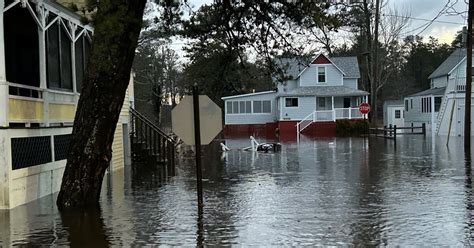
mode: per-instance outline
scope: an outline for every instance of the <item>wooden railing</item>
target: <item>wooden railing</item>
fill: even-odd
[[[370,134],[372,134],[376,136],[377,137],[383,137],[389,139],[396,139],[397,135],[410,135],[417,134],[426,135],[426,126],[423,122],[421,126],[415,126],[412,124],[408,127],[398,127],[395,125],[384,126],[383,128],[370,128]]]
[[[167,174],[171,176],[175,174],[175,145],[176,143],[173,138],[162,130],[155,124],[133,108],[130,108],[131,133],[132,151],[132,158],[135,160],[141,160],[149,164],[166,164]]]

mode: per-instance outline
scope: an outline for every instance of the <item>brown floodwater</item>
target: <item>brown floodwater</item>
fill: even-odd
[[[470,246],[473,242],[473,197],[471,169],[465,159],[461,138],[452,138],[448,150],[445,138],[408,136],[398,138],[397,143],[379,138],[302,139],[299,144],[295,142],[284,143],[280,153],[257,153],[233,150],[222,155],[218,142],[206,148],[203,154],[204,200],[205,204],[202,214],[197,213],[194,158],[182,156],[177,160],[177,176],[164,180],[160,170],[145,164],[136,164],[122,171],[107,175],[104,181],[100,211],[92,212],[60,214],[54,205],[55,195],[6,211],[0,211],[0,246],[43,246],[107,247],[159,245],[172,246],[300,246],[304,245],[369,246],[433,246]],[[242,148],[250,144],[248,139],[233,139],[224,141],[231,148]]]

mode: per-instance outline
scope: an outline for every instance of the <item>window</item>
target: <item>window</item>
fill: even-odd
[[[298,98],[285,98],[285,107],[298,107]]]
[[[253,101],[253,113],[262,113],[262,102],[260,101]]]
[[[318,108],[325,108],[326,106],[326,99],[324,98],[318,98]]]
[[[40,86],[40,75],[39,71],[40,65],[39,57],[38,32],[38,27],[34,19],[27,8],[21,8],[19,3],[16,6],[5,12],[3,17],[5,55],[5,62],[6,78],[9,82],[36,87]],[[23,93],[21,89],[17,95],[26,96],[30,96],[30,91]]]
[[[82,87],[82,83],[85,72],[85,71],[87,64],[87,60],[89,56],[90,46],[90,42],[88,38],[84,35],[83,35],[76,41],[75,46],[75,57],[76,79],[76,90],[77,92],[81,92]]]
[[[263,100],[265,101],[253,101],[254,107],[253,106],[254,112],[252,113],[271,113],[271,101],[267,100]]]
[[[427,113],[432,111],[431,100],[431,98],[429,97],[424,97],[422,98],[421,99],[421,103],[422,113]]]
[[[343,101],[343,107],[346,108],[350,108],[351,106],[351,98],[344,98]]]
[[[405,111],[408,111],[408,100],[405,100]]]
[[[247,101],[245,102],[246,104],[246,109],[245,113],[252,113],[251,106],[251,101]]]
[[[59,21],[58,21],[50,27],[46,32],[47,67],[48,86],[49,88],[64,89],[72,90],[72,72],[71,49],[71,41],[68,36],[66,31]]]
[[[252,101],[229,101],[225,103],[227,104],[226,109],[227,114],[242,114],[263,113],[271,113],[271,101],[254,101],[253,108],[253,113],[252,110]]]
[[[238,107],[239,107],[238,103],[239,104],[237,101],[233,101],[235,102],[232,102],[233,106],[233,112],[234,114],[238,114],[239,112]]]
[[[246,105],[245,107],[245,101],[240,101],[239,104],[240,108],[238,109],[240,110],[239,113],[245,113],[245,109]]]
[[[413,110],[413,99],[410,99],[411,110],[412,108]]]
[[[439,112],[441,105],[442,101],[442,97],[435,97],[435,112]]]
[[[271,102],[269,101],[263,101],[263,113],[271,113]]]
[[[395,119],[400,119],[401,117],[401,110],[395,110]]]
[[[232,106],[232,102],[228,101],[230,102],[225,103],[227,104],[227,114],[232,114],[233,113],[232,109],[233,111]]]
[[[325,67],[318,67],[318,83],[325,83],[326,81],[326,74]]]

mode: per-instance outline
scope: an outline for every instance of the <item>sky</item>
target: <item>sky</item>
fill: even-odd
[[[436,38],[441,42],[450,44],[455,36],[456,32],[466,25],[467,13],[467,5],[464,0],[387,0],[387,7],[397,10],[399,15],[405,15],[411,17],[410,21],[403,32],[403,36],[414,35],[420,35],[424,37],[428,37],[431,36]],[[181,40],[175,40],[170,46],[177,51],[182,59],[185,53],[182,50],[185,41]],[[206,3],[210,3],[214,0],[190,0],[189,3],[196,8]],[[447,6],[452,8],[446,8]]]
[[[432,36],[436,38],[441,42],[450,43],[454,38],[457,31],[462,29],[462,26],[466,26],[467,13],[466,15],[467,5],[464,0],[389,0],[389,6],[394,7],[403,13],[408,13],[412,18],[416,18],[432,20],[442,11],[442,13],[436,20],[436,22],[431,23],[428,21],[411,19],[409,25],[406,29],[405,33],[413,35]],[[454,8],[443,11],[444,7],[448,4]],[[440,22],[449,22],[458,23],[460,24],[442,23]],[[454,15],[452,14],[456,12],[460,12],[462,14]],[[422,30],[427,26],[426,30]]]

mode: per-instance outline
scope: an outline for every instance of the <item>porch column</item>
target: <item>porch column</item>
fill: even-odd
[[[4,28],[4,0],[0,0],[0,127],[9,127],[8,118],[8,107],[9,89],[8,84],[6,80],[5,57]],[[10,139],[8,135],[8,130],[5,129],[3,130],[0,129],[0,171],[3,171],[0,174],[0,209],[5,209],[9,207],[9,175],[10,171],[9,154],[11,154],[10,147]],[[4,228],[4,226],[0,226],[0,228]],[[7,236],[7,241],[10,235]]]
[[[331,96],[332,106],[333,118],[334,122],[336,119],[336,115],[334,105],[334,96]]]
[[[50,98],[49,94],[47,90],[47,77],[46,44],[46,30],[45,30],[47,23],[46,24],[47,15],[45,10],[43,7],[43,1],[39,0],[37,4],[41,10],[39,16],[41,25],[38,28],[38,37],[39,45],[38,43],[39,55],[39,61],[40,83],[40,88],[42,89],[43,109],[43,115],[42,126],[49,126],[49,106]]]
[[[436,125],[437,125],[435,119],[435,100],[434,96],[431,96],[431,127],[431,132],[433,137],[435,135]]]
[[[5,57],[4,29],[4,0],[0,0],[0,127],[8,127],[8,107],[9,89],[8,84],[6,80]]]

